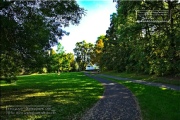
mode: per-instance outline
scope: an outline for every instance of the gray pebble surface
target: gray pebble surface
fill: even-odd
[[[86,113],[82,118],[81,120],[142,120],[141,115],[141,114],[138,103],[135,97],[131,92],[131,91],[124,86],[120,84],[115,83],[111,81],[106,80],[105,78],[101,78],[97,76],[89,75],[91,74],[85,74],[88,76],[96,80],[97,80],[103,84],[105,88],[104,93],[101,99],[89,110]]]

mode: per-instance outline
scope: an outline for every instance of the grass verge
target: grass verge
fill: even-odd
[[[133,83],[129,81],[122,81],[104,77],[103,78],[122,84],[132,91],[132,92],[136,97],[138,101],[141,111],[143,119],[144,120],[176,120],[180,118],[180,96],[180,92],[172,90],[165,89],[151,86],[143,85],[135,83]]]
[[[180,78],[178,77],[158,77],[154,75],[146,75],[134,73],[129,73],[125,72],[119,73],[113,71],[109,71],[107,72],[102,72],[102,74],[104,74],[116,76],[124,78],[129,78],[141,80],[152,82],[156,82],[168,84],[176,85],[180,86]]]
[[[5,84],[2,80],[0,85],[1,89],[1,119],[3,120],[7,119],[10,120],[43,120],[47,119],[56,120],[72,120],[80,119],[84,112],[90,108],[98,101],[100,97],[103,93],[103,86],[98,82],[92,79],[87,77],[82,73],[62,73],[61,75],[53,74],[30,75],[22,76],[17,77],[19,80],[15,83],[9,84]]]

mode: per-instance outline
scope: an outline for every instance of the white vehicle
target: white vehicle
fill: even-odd
[[[98,67],[95,63],[94,65],[88,64],[86,67],[86,71],[88,71],[99,70],[99,65]]]

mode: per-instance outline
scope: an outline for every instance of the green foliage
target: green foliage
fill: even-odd
[[[87,43],[84,39],[82,42],[78,42],[76,43],[76,47],[74,49],[74,53],[76,57],[76,62],[78,63],[79,69],[80,70],[85,70],[86,65],[89,63],[90,63],[91,59],[91,56],[93,52],[94,46],[92,43]]]
[[[106,33],[106,41],[104,41],[103,55],[102,55],[100,64],[102,68],[109,70],[115,70],[121,72],[125,71],[128,72],[133,72],[149,74],[154,74],[158,76],[171,75],[177,75],[180,71],[179,66],[180,60],[179,47],[180,45],[178,32],[180,32],[178,11],[179,7],[179,3],[176,1],[133,1],[118,1],[117,6],[117,13],[113,13],[111,16],[111,23],[109,28]],[[166,10],[170,16],[169,22],[139,22],[141,23],[136,22],[137,15],[135,10],[149,10],[151,13],[151,10]],[[157,16],[156,20],[164,20],[163,16]]]
[[[91,55],[91,62],[97,65],[101,64],[100,63],[100,60],[102,56],[102,51],[104,46],[105,36],[106,35],[102,35],[98,37],[94,46],[93,53]]]
[[[50,50],[50,54],[48,58],[47,56],[47,62],[46,64],[48,73],[49,72],[56,72],[60,73],[61,70],[63,72],[76,71],[75,64],[74,55],[71,53],[65,53],[64,48],[59,41],[56,52],[52,49]]]
[[[64,48],[60,42],[59,42],[57,46],[57,48],[56,52],[59,54],[64,54],[65,50],[64,52]]]
[[[61,39],[63,35],[68,35],[69,33],[63,30],[62,27],[67,27],[70,23],[75,24],[79,24],[80,20],[85,12],[83,8],[80,8],[78,4],[74,0],[62,1],[50,1],[52,2],[44,1],[6,1],[0,0],[0,20],[1,24],[0,27],[1,31],[0,40],[0,49],[1,47],[0,56],[1,65],[0,72],[0,78],[15,76],[23,69],[24,73],[42,72],[43,66],[44,68],[46,64],[46,60],[48,56],[48,50],[54,45],[58,43],[58,39]]]

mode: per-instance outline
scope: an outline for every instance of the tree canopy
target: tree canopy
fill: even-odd
[[[79,24],[83,14],[85,16],[85,10],[78,5],[75,0],[57,1],[8,1],[0,0],[0,20],[1,22],[0,27],[1,31],[0,40],[0,47],[1,49],[0,54],[1,66],[0,73],[0,77],[10,78],[20,72],[23,68],[27,71],[32,69],[35,70],[41,68],[45,65],[48,51],[53,45],[57,44],[59,39],[61,39],[63,35],[68,35],[69,33],[63,30],[63,27],[68,27],[69,24]]]
[[[76,43],[76,47],[74,49],[74,53],[76,57],[76,61],[79,65],[79,69],[81,70],[85,70],[86,65],[91,62],[91,54],[93,53],[94,45],[91,43],[87,43],[84,39],[82,42],[78,42]]]
[[[57,50],[55,52],[52,48],[50,51],[49,57],[47,58],[46,67],[45,67],[47,70],[47,72],[59,72],[57,73],[63,72],[76,71],[75,64],[74,56],[73,53],[65,53],[64,48],[61,44],[60,41],[57,46]]]
[[[178,75],[180,71],[180,26],[179,5],[178,1],[128,1],[118,0],[117,3],[117,12],[111,15],[111,21],[110,26],[106,33],[106,39],[104,42],[104,46],[101,59],[101,68],[105,70],[115,70],[121,72],[125,71],[130,72],[135,72],[149,74],[154,74],[159,76],[168,75]],[[137,10],[146,11],[141,13],[141,16],[137,16]],[[140,20],[148,19],[153,20],[157,21],[137,21],[137,19]],[[167,13],[157,15],[156,11],[160,12],[164,11]]]
[[[104,46],[104,42],[106,38],[105,35],[102,35],[98,37],[94,46],[93,53],[91,53],[91,62],[94,64],[99,65],[100,64],[100,60],[102,56],[103,52],[102,54]]]

